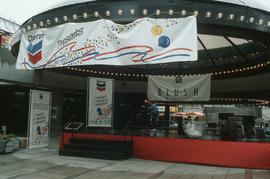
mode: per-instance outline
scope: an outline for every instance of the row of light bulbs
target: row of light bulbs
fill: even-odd
[[[253,106],[268,105],[269,103],[269,101],[268,100],[252,99],[246,99],[228,98],[219,98],[219,100],[217,100],[218,101],[223,102],[221,103],[227,102],[231,102],[230,105],[241,106]],[[155,102],[156,104],[161,105],[169,105],[173,106],[181,104],[182,105],[190,106],[194,106],[197,107],[201,105],[196,104],[192,104],[186,103],[183,101],[182,101],[178,103],[176,102]],[[147,99],[143,101],[147,104],[148,104],[151,102]],[[211,103],[212,102],[216,102],[216,101],[216,100],[212,100],[212,98],[210,98]],[[236,102],[238,101],[243,103],[232,103],[235,101]],[[233,101],[230,100],[234,99],[234,101]],[[250,103],[245,103],[245,102],[249,102]],[[207,105],[207,102],[206,103]]]
[[[99,12],[97,11],[93,13],[95,14],[89,14],[85,12],[80,16],[74,13],[71,20],[68,16],[63,16],[62,18],[63,22],[71,22],[74,20],[79,20],[77,19],[82,18],[86,19],[92,16],[102,18]],[[155,13],[154,13],[149,16],[155,15],[159,16],[161,13],[165,13],[170,15],[179,14],[182,16],[189,15],[199,16],[199,11],[195,11],[190,13],[185,10],[183,10],[179,12],[176,12],[172,9],[166,12],[163,12],[159,10],[156,10]],[[254,17],[250,17],[248,18],[243,15],[240,15],[237,20],[242,22],[246,21],[248,23],[252,23],[256,22]],[[46,22],[40,21],[39,23],[39,27],[41,28],[47,25],[49,25],[48,26],[52,24],[52,21],[49,19],[47,19]],[[28,24],[27,29],[23,28],[22,27],[23,32],[32,30],[38,28],[38,26],[36,23],[32,25],[32,27]],[[220,19],[224,18],[224,13],[220,12],[216,14],[216,19]],[[205,18],[210,18],[213,14],[210,10],[205,13]],[[233,14],[229,14],[226,18],[227,20],[231,20],[235,19],[235,15]],[[144,16],[148,16],[148,10],[144,8],[142,12]],[[61,21],[60,18],[56,17],[52,20],[56,23],[58,23]],[[111,11],[107,10],[105,13],[106,17],[110,17],[111,15]],[[259,25],[263,25],[264,21],[263,19],[259,19],[257,24]],[[121,16],[125,13],[120,9],[117,11],[119,16]],[[135,11],[134,9],[130,9],[130,13],[131,15],[135,15]],[[266,26],[270,28],[270,21],[267,21]]]
[[[210,101],[222,101],[235,102],[233,101],[238,102],[244,102],[244,101],[252,103],[268,104],[269,104],[269,101],[267,100],[257,99],[247,98],[249,99],[243,98],[244,99],[240,98],[210,98]]]
[[[107,75],[111,76],[130,77],[140,77],[144,78],[145,77],[149,77],[147,76],[151,74],[138,74],[132,73],[134,74],[128,73],[110,72],[106,72],[102,71],[92,70],[80,68],[74,67],[67,67],[67,69],[80,72],[90,73],[96,75]],[[270,61],[267,61],[267,62],[247,67],[239,68],[232,70],[227,70],[218,72],[214,72],[210,73],[209,74],[213,76],[220,75],[224,75],[234,73],[245,72],[250,70],[254,70],[265,67],[270,64]],[[199,76],[204,74],[199,74],[179,75],[158,75],[161,76],[168,76],[184,77]]]
[[[166,102],[155,102],[155,104],[160,105],[165,105],[176,106],[180,104],[184,106],[192,106],[190,107],[195,106],[193,107],[199,106],[195,104],[195,105],[187,103],[183,104],[183,102],[176,103]],[[267,104],[256,103],[246,104],[232,103],[228,105],[241,106],[263,106]],[[150,104],[148,103],[147,103],[145,104]]]

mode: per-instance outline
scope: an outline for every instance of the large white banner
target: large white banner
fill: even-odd
[[[89,107],[88,122],[88,126],[101,127],[99,126],[107,127],[111,127],[112,125],[113,109],[113,81],[112,79],[100,78],[96,78],[92,77],[90,78],[89,79]]]
[[[147,90],[148,99],[152,101],[208,101],[210,97],[210,91],[211,75],[199,75],[201,76],[183,77],[177,77],[155,76],[148,76],[148,92]]]
[[[97,21],[81,23],[68,23],[51,28],[45,28],[29,31],[22,34],[19,53],[16,68],[21,69],[41,69],[67,66],[86,65],[129,65],[148,64],[163,63],[185,61],[193,61],[197,60],[197,33],[196,18],[192,16],[193,17],[169,19],[159,19],[145,18],[139,19],[129,24],[123,25],[117,24],[109,20],[102,19]]]
[[[48,146],[49,138],[49,132],[50,118],[51,98],[51,94],[50,92],[34,90],[30,90],[30,115],[29,119],[28,136],[28,147],[31,148],[39,147]]]

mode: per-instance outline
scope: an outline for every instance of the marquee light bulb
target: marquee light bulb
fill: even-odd
[[[173,15],[174,11],[173,10],[169,10],[168,14],[169,12],[169,15]]]
[[[240,21],[244,21],[245,20],[245,16],[241,15],[243,16],[240,16]]]
[[[49,19],[46,21],[47,25],[50,25],[51,23],[50,19]]]
[[[133,9],[130,10],[131,15],[135,15],[135,10]]]
[[[156,10],[156,15],[160,15],[160,10]]]
[[[143,9],[143,15],[147,15],[148,12],[147,9]]]
[[[194,16],[198,16],[199,12],[198,11],[194,11]]]
[[[67,16],[63,16],[63,20],[66,21],[68,20],[68,17]]]
[[[234,18],[234,14],[230,14],[229,16],[229,20],[233,20]]]
[[[110,11],[107,10],[106,12],[106,16],[110,16],[111,15]]]
[[[221,19],[223,17],[223,13],[218,13],[217,16],[218,19]]]
[[[186,10],[182,10],[181,13],[182,16],[185,16],[186,14]]]
[[[123,12],[120,8],[118,11],[118,15],[123,15]]]
[[[55,23],[58,23],[59,21],[59,20],[56,16],[54,19]]]
[[[88,14],[87,13],[83,13],[83,17],[86,19],[88,16]]]
[[[211,16],[211,12],[208,11],[206,14],[206,18],[210,18]]]
[[[97,17],[99,16],[99,14],[96,10],[96,12],[94,12],[94,16]]]
[[[253,18],[255,17],[251,17],[249,20],[250,23],[253,23],[255,19]]]

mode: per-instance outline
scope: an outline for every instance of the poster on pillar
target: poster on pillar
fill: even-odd
[[[50,121],[51,98],[51,92],[35,90],[31,90],[30,93],[30,110],[28,129],[28,147],[31,148],[41,147],[48,146],[49,141]]]
[[[89,77],[89,105],[88,122],[88,126],[95,127],[110,127],[112,126],[113,106],[113,81],[112,79],[91,77],[90,79]]]
[[[147,95],[149,100],[152,101],[208,101],[210,97],[210,89],[211,75],[205,74],[207,75],[203,75],[188,77],[181,77],[177,76],[177,77],[155,76],[149,75],[148,78],[148,86]]]

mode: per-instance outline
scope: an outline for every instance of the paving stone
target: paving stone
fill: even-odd
[[[88,179],[86,178],[95,179],[127,179],[142,178],[153,179],[157,178],[162,179],[210,179],[246,179],[247,175],[252,176],[252,179],[270,179],[269,170],[258,170],[221,167],[178,163],[162,162],[158,161],[144,160],[132,158],[127,160],[121,161],[102,160],[96,159],[75,157],[59,156],[57,150],[45,149],[23,149],[25,150],[20,150],[11,154],[0,155],[0,179],[44,179],[42,178],[51,179]]]
[[[180,176],[179,175],[169,174],[164,174],[160,176],[159,175],[158,179],[176,179]]]
[[[150,173],[135,173],[135,174],[128,177],[126,178],[129,179],[145,179],[150,178],[154,175]]]
[[[207,175],[203,174],[205,175],[196,175],[191,178],[193,179],[212,179],[213,176],[211,175]]]
[[[226,179],[245,179],[245,173],[229,173],[228,175],[227,173]]]
[[[213,175],[213,178],[211,179],[225,179],[226,178],[226,174],[219,174],[217,175]]]
[[[192,179],[194,175],[183,175],[179,177],[177,178],[179,179]]]
[[[270,179],[270,175],[269,171],[262,171],[258,172],[252,172],[252,179]]]

